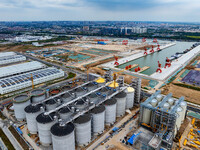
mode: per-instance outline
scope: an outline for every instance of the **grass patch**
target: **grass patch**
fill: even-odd
[[[0,132],[1,138],[4,143],[8,149],[9,150],[15,150],[15,149],[12,144],[9,140],[7,136],[5,134],[1,128],[0,127]]]
[[[68,75],[69,76],[65,79],[69,79],[72,78],[76,76],[77,75],[71,72],[69,72]]]
[[[200,39],[200,36],[187,36],[187,37],[195,39]]]
[[[173,83],[173,84],[181,87],[185,87],[186,88],[195,90],[200,91],[200,88],[199,87],[195,87],[190,85],[179,83]]]

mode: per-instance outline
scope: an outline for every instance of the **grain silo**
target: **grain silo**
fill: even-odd
[[[134,92],[135,92],[134,88],[130,87],[129,86],[126,90],[127,95],[126,100],[126,109],[129,109],[133,107],[134,105]]]
[[[148,108],[144,108],[143,113],[142,119],[142,123],[149,124],[150,124],[151,118],[151,114],[153,112],[149,109]],[[152,105],[151,104],[147,104],[148,107],[152,107]]]
[[[158,101],[158,102],[162,101],[163,96],[160,94],[159,93],[156,97],[156,98]]]
[[[48,146],[52,143],[52,139],[50,131],[50,129],[52,126],[56,121],[54,118],[55,114],[56,113],[52,113],[48,115],[44,114],[46,113],[42,113],[40,114],[39,114],[36,118],[38,129],[39,136],[40,142],[43,146]]]
[[[46,91],[43,89],[35,89],[30,92],[32,103],[36,103],[41,101],[45,99],[46,97]]]
[[[87,96],[90,102],[93,102],[94,104],[98,104],[97,103],[99,99],[96,93],[91,93],[91,94]]]
[[[89,114],[85,114],[81,116],[74,121],[75,127],[75,132],[76,142],[78,145],[79,146],[84,146],[89,144],[91,140],[91,115]]]
[[[73,123],[63,124],[57,123],[53,125],[50,130],[51,130],[52,139],[53,149],[54,150],[75,150],[75,141],[74,130],[75,128]]]
[[[150,103],[153,107],[156,107],[158,103],[158,100],[156,99],[152,99]]]
[[[77,97],[82,96],[86,93],[84,89],[83,91],[83,88],[79,87],[80,88],[75,89],[75,92]]]
[[[68,102],[72,100],[72,96],[68,93],[64,93],[66,94],[61,95],[61,99],[63,103],[64,103]]]
[[[100,105],[91,110],[92,118],[92,130],[94,135],[97,135],[103,133],[105,124],[104,125],[105,119],[105,107],[104,105]]]
[[[46,111],[49,111],[55,109],[57,107],[57,103],[56,99],[51,99],[45,102],[46,106]]]
[[[80,111],[84,109],[85,109],[85,108],[87,105],[87,103],[81,99],[77,101],[76,101],[74,106],[76,106],[74,107]]]
[[[65,107],[63,107],[58,111],[59,113],[60,118],[66,120],[64,119],[68,119],[72,114],[72,112],[70,110],[66,105]]]
[[[117,106],[116,113],[117,117],[123,116],[125,114],[126,102],[126,98],[127,94],[126,93],[122,91],[123,92],[118,93],[115,97],[117,101]]]
[[[95,82],[99,83],[98,84],[98,87],[105,85],[106,81],[105,79],[100,77],[101,78],[98,78]]]
[[[90,82],[91,83],[86,84],[88,85],[83,86],[89,90],[87,91],[91,91],[96,89],[97,87],[98,86],[94,84]]]
[[[102,88],[98,91],[102,94],[100,95],[104,95],[108,96],[109,95],[109,91],[108,88],[104,87]]]
[[[169,98],[167,102],[172,106],[174,103],[174,99],[173,98]]]
[[[42,105],[41,104],[35,105],[29,104],[31,105],[26,106],[24,110],[25,110],[27,125],[28,129],[31,134],[37,134],[38,130],[37,125],[36,118],[41,112],[42,114],[42,108],[41,110]]]
[[[106,125],[110,125],[114,123],[116,120],[116,115],[117,101],[115,98],[111,98],[113,99],[109,99],[104,103],[105,105],[105,121]]]
[[[116,89],[119,89],[119,83],[115,82],[117,81],[112,81],[108,86],[108,87]]]
[[[30,100],[30,96],[29,96],[25,94],[21,94],[23,95],[19,95],[15,97],[14,96],[13,102],[14,112],[15,116],[18,121],[22,121],[26,118],[24,108],[25,110],[25,107],[29,105],[31,103]]]
[[[182,107],[178,107],[176,111],[180,116],[181,120],[182,123],[184,120],[184,116],[185,118],[184,114],[183,109]]]
[[[184,120],[187,109],[187,102],[183,101],[180,103],[181,108],[183,108],[183,120]]]
[[[163,108],[164,109],[169,110],[170,108],[170,104],[168,103],[164,103]]]

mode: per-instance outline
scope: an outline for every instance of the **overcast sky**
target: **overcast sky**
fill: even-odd
[[[170,21],[193,22],[200,22],[200,0],[0,0],[0,21],[43,21],[72,20],[85,21],[89,20],[94,21],[106,21],[146,21]]]

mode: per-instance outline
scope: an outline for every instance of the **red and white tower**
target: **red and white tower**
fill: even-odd
[[[158,51],[162,50],[160,49],[160,45],[158,43],[157,47],[157,51]]]
[[[144,55],[147,55],[147,48],[145,46],[145,50]]]
[[[171,63],[168,57],[166,57],[165,69],[167,67],[171,67]]]
[[[119,65],[118,60],[119,58],[118,57],[114,55],[115,61],[114,65],[118,66]]]
[[[154,48],[153,50],[154,46],[152,44],[152,49],[150,51],[152,54],[154,52]]]

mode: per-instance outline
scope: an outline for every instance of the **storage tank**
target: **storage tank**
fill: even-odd
[[[105,106],[105,121],[106,125],[110,125],[114,123],[116,120],[116,115],[117,101],[115,98],[111,98],[113,99],[108,99],[108,100],[104,102]]]
[[[156,107],[158,103],[158,100],[154,99],[152,99],[150,103],[152,106],[152,107]]]
[[[91,103],[92,101],[95,105],[98,101],[98,97],[95,93],[91,93],[93,94],[88,95],[88,99],[89,99]]]
[[[45,102],[46,106],[46,111],[49,111],[55,109],[57,107],[57,103],[56,99],[51,99]]]
[[[61,87],[62,92],[63,91],[67,91],[71,89],[71,86],[69,85],[65,85]]]
[[[158,102],[162,101],[163,96],[160,94],[159,93],[156,97],[156,98],[158,101]]]
[[[64,120],[69,118],[72,114],[72,113],[68,107],[66,106],[64,107],[62,107],[59,111],[59,115],[61,119],[65,119]]]
[[[109,94],[109,90],[105,87],[102,88],[98,91],[102,94],[100,95],[107,95],[108,96]]]
[[[187,110],[187,102],[183,101],[180,103],[180,105],[183,109],[183,121],[185,119],[185,115]]]
[[[82,96],[86,93],[80,86],[79,88],[75,89],[76,95],[77,97]]]
[[[133,108],[134,104],[134,92],[135,92],[134,88],[130,87],[129,86],[126,90],[127,97],[126,98],[126,109],[128,109]]]
[[[61,95],[61,99],[63,103],[65,103],[71,101],[73,97],[68,93],[64,93],[66,94]]]
[[[168,103],[164,103],[163,107],[164,109],[169,110],[170,108],[170,104]]]
[[[54,124],[51,128],[52,142],[53,146],[53,150],[75,150],[75,141],[74,130],[75,128],[73,123],[63,124],[55,123],[57,124]]]
[[[184,115],[183,108],[182,107],[178,107],[176,111],[180,116],[181,120],[182,123],[184,120]]]
[[[117,117],[123,116],[125,114],[126,102],[126,98],[127,94],[126,93],[122,91],[123,92],[118,93],[115,97],[117,101],[117,106],[116,113]]]
[[[46,91],[43,89],[35,89],[30,92],[32,103],[36,103],[41,101],[45,99],[46,97]]]
[[[86,87],[88,90],[89,91],[95,90],[97,87],[98,86],[94,84],[90,82],[91,83],[89,83],[85,86],[83,87]]]
[[[173,98],[169,98],[168,101],[168,103],[172,106],[174,103],[174,99]]]
[[[80,111],[84,109],[85,109],[85,108],[87,105],[87,103],[82,100],[79,100],[75,102],[75,108],[79,110]]]
[[[25,111],[27,124],[28,129],[31,134],[37,134],[38,130],[37,126],[36,117],[41,113],[42,113],[41,107],[43,106],[40,104],[33,106],[35,105],[29,104],[31,105],[26,106],[24,110]]]
[[[108,87],[113,88],[119,89],[119,83],[115,82],[117,81],[112,81],[108,86]]]
[[[105,85],[106,81],[105,79],[100,77],[101,78],[98,78],[95,82],[99,83],[98,84],[98,87]]]
[[[57,94],[61,92],[61,89],[57,88],[53,89],[51,89],[50,92],[49,92],[51,96],[57,95]]]
[[[93,134],[96,135],[103,133],[105,124],[104,125],[105,119],[105,106],[101,105],[98,106],[91,110],[92,118],[92,126]]]
[[[179,114],[177,112],[176,114],[176,122],[177,130],[179,130],[181,125],[181,118]]]
[[[50,127],[51,128],[54,123],[55,125],[56,120],[54,119],[55,113],[52,113],[48,115],[44,114],[46,113],[42,113],[40,114],[36,117],[36,119],[37,123],[40,142],[43,146],[48,146],[52,143],[52,139],[50,131]]]
[[[25,94],[21,94],[23,95],[19,95],[15,97],[14,96],[13,102],[14,112],[15,116],[18,121],[22,121],[26,118],[24,108],[30,104],[31,103],[30,100],[30,96],[29,96]]]
[[[76,142],[78,146],[84,146],[89,144],[91,140],[91,115],[89,114],[85,114],[81,116],[74,121],[75,127],[75,132]]]
[[[151,112],[153,111],[149,110],[151,109],[145,108],[143,110],[143,117],[142,115],[143,119],[142,117],[142,122],[146,124],[150,124],[151,118]],[[151,104],[147,104],[148,107],[152,107],[152,105]]]

